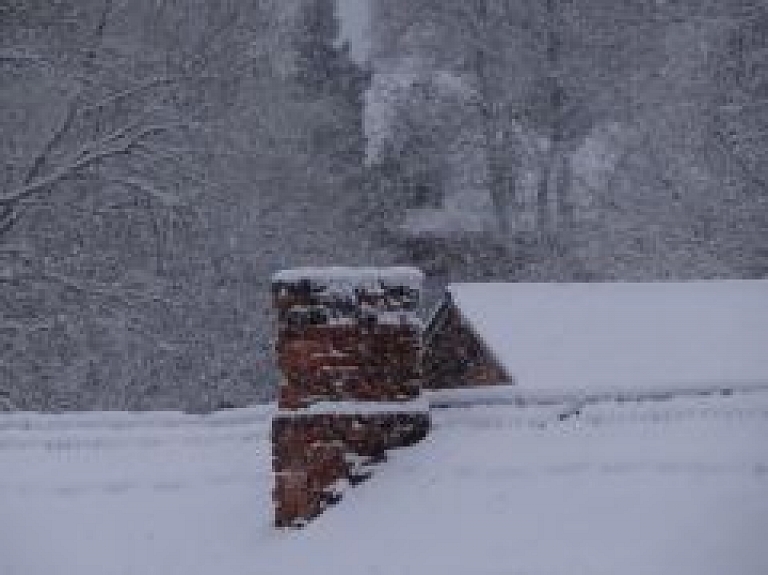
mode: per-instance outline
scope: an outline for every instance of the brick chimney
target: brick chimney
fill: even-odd
[[[272,425],[275,519],[276,526],[300,526],[340,498],[344,486],[366,478],[371,463],[383,459],[388,449],[409,445],[423,438],[429,430],[429,411],[421,398],[421,325],[417,313],[423,276],[420,271],[410,268],[304,268],[280,272],[273,277],[272,294],[278,318],[276,352],[282,378],[279,389],[278,410]]]

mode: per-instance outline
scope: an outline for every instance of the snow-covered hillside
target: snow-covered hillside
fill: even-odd
[[[123,575],[292,574],[377,575],[414,573],[436,575],[596,574],[649,575],[768,574],[768,552],[764,540],[768,527],[768,391],[725,396],[682,397],[660,402],[595,403],[576,413],[565,406],[525,407],[491,405],[434,410],[434,431],[424,443],[393,453],[368,482],[346,493],[344,500],[301,531],[276,531],[271,525],[268,423],[272,407],[239,410],[205,417],[170,413],[43,416],[17,413],[0,417],[0,575]]]

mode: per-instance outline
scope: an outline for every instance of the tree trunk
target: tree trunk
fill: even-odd
[[[550,150],[542,159],[539,172],[539,178],[537,188],[537,231],[543,236],[547,236],[553,231],[554,225],[552,214],[552,209],[550,195],[552,180],[553,176],[557,170],[557,153],[552,144]]]
[[[499,228],[499,232],[502,236],[506,236],[511,232],[510,209],[516,190],[514,174],[510,173],[510,167],[506,166],[504,160],[511,161],[502,146],[492,144],[488,152],[490,157],[488,162],[489,176],[489,191],[496,215]]]
[[[509,118],[505,115],[502,96],[494,82],[494,75],[489,68],[489,51],[497,53],[499,47],[490,48],[479,43],[474,54],[474,69],[477,76],[477,87],[482,103],[481,111],[483,126],[483,133],[488,174],[488,187],[497,220],[499,234],[503,237],[507,237],[511,231],[510,210],[512,202],[516,195],[516,180],[517,166],[513,165],[516,161],[517,150],[512,146],[509,127]],[[485,29],[490,28],[490,17],[486,0],[479,0],[475,5],[476,21]]]
[[[545,91],[548,107],[545,123],[550,141],[549,148],[543,160],[537,194],[538,224],[539,231],[549,239],[562,222],[571,217],[567,205],[571,177],[570,168],[565,151],[566,129],[565,131],[566,92],[560,80],[562,50],[560,6],[556,0],[546,0],[547,22],[546,50],[547,60]],[[552,207],[553,200],[557,209],[557,219],[553,218]]]
[[[557,201],[558,229],[563,230],[570,228],[573,223],[573,206],[570,200],[570,192],[572,177],[570,159],[568,155],[565,151],[561,151],[558,155],[557,163],[556,165],[558,169],[555,184],[555,192]]]

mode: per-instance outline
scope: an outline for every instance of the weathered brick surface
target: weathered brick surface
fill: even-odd
[[[386,450],[410,445],[424,438],[429,429],[429,417],[427,412],[388,412],[384,413],[358,414],[345,413],[299,415],[295,414],[278,414],[272,421],[272,437],[275,468],[278,472],[293,467],[304,467],[312,456],[311,452],[315,444],[343,446],[347,452],[362,456],[374,457],[379,456]]]
[[[401,380],[390,376],[382,377],[367,375],[363,372],[331,369],[328,372],[313,378],[304,380],[285,380],[280,384],[278,401],[281,409],[297,409],[308,406],[319,401],[401,401],[418,396],[420,389],[420,380],[416,379]]]
[[[295,470],[275,473],[275,485],[273,493],[273,498],[275,502],[275,524],[280,527],[287,526],[299,518],[310,519],[322,511],[321,499],[308,489],[307,472],[302,470]]]
[[[418,308],[420,295],[419,290],[409,286],[387,284],[385,279],[375,287],[350,285],[343,291],[334,288],[328,283],[313,279],[301,279],[297,281],[273,281],[272,286],[273,303],[279,314],[281,323],[290,323],[289,318],[300,318],[304,313],[303,319],[326,317],[357,317],[368,308],[380,310],[414,310]]]
[[[348,324],[286,329],[280,332],[276,348],[279,366],[284,376],[282,387],[292,387],[291,391],[285,391],[287,404],[281,403],[280,407],[295,408],[308,405],[317,400],[347,400],[392,401],[409,399],[418,396],[421,379],[420,332],[412,326],[380,325],[372,329]]]
[[[353,470],[346,460],[349,453],[372,462],[382,458],[387,450],[410,445],[424,438],[429,431],[430,421],[428,412],[408,413],[344,414],[317,414],[307,415],[285,414],[275,417],[272,424],[273,468],[275,472],[275,521],[277,526],[295,525],[314,517],[324,509],[334,496],[332,488],[338,481],[348,479]]]
[[[276,352],[279,367],[283,375],[279,390],[278,405],[281,411],[272,421],[275,515],[277,526],[295,525],[317,515],[335,496],[333,489],[340,480],[351,479],[359,472],[349,462],[351,456],[356,460],[380,460],[388,449],[409,445],[423,438],[429,429],[429,414],[421,411],[403,412],[402,402],[416,398],[421,391],[421,327],[415,315],[420,292],[412,285],[397,285],[384,279],[371,282],[370,276],[359,285],[334,279],[325,283],[317,278],[303,278],[291,273],[292,281],[273,281],[273,301],[278,313]],[[358,413],[300,411],[320,402],[377,402],[377,410]],[[391,412],[381,406],[387,402],[394,404]]]
[[[509,383],[511,378],[491,353],[476,333],[466,324],[453,303],[448,299],[440,309],[424,334],[423,372],[424,388],[435,389]]]

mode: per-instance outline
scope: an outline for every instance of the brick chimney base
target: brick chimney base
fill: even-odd
[[[275,488],[273,494],[275,505],[275,523],[277,527],[300,526],[340,498],[341,490],[346,483],[355,482],[366,475],[365,467],[370,463],[384,458],[387,450],[411,445],[426,437],[430,427],[429,412],[412,412],[302,414],[298,413],[278,414],[272,422],[273,467],[275,474]]]

